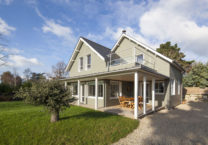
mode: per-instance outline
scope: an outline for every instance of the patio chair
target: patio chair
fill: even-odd
[[[119,96],[119,102],[121,107],[127,107],[128,106],[128,102],[126,102],[126,97],[122,96]]]
[[[143,97],[142,96],[138,96],[139,102],[139,109],[141,110],[143,107]]]

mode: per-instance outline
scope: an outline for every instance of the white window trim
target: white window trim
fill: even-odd
[[[79,57],[79,66],[78,64],[79,68],[78,66],[78,72],[80,72],[84,70],[84,57],[83,57]],[[80,69],[81,65],[81,60],[80,62],[81,59],[82,58],[83,64],[83,69],[82,70]]]
[[[137,56],[142,55],[143,55],[143,60],[141,64],[145,65],[144,64],[145,57],[144,53],[138,53],[140,54],[135,54],[135,62],[138,63],[137,60]]]
[[[120,92],[119,87],[119,81],[110,81],[113,82],[118,82],[118,92],[116,97],[112,97],[111,95],[110,100],[117,99],[119,99],[119,92],[120,94],[119,90]],[[111,85],[111,84],[110,83],[110,85]]]
[[[182,94],[180,93],[181,91],[181,82],[179,78],[177,84],[178,84],[177,87],[178,95]]]
[[[86,56],[86,70],[90,70],[92,66],[92,56],[93,55],[89,54]],[[90,60],[91,58],[90,62],[91,60],[90,68],[88,68],[88,57],[90,55]]]
[[[157,93],[155,90],[155,95],[164,95],[165,93],[165,85],[164,81],[155,81],[155,84],[157,83],[161,83],[162,82],[164,86],[164,90],[163,93]],[[157,85],[155,85],[155,86],[156,86]],[[155,87],[155,89],[156,89],[156,88]]]
[[[175,88],[176,82],[175,84],[175,79],[171,79],[171,94],[172,96],[176,95],[175,89],[176,87]],[[173,80],[173,85],[172,83]]]

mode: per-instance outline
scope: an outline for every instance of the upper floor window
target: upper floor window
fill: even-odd
[[[138,54],[140,55],[136,55],[136,62],[139,63],[143,64],[144,59],[144,55],[142,54]]]
[[[83,57],[80,57],[79,65],[79,69],[80,71],[83,70]]]
[[[156,82],[155,85],[155,93],[160,94],[164,93],[164,82]]]
[[[91,67],[91,55],[89,55],[91,54],[87,55],[87,69],[90,69]]]
[[[173,79],[171,79],[171,95],[175,95],[175,80]]]

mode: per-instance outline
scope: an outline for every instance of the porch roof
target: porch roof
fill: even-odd
[[[153,76],[165,79],[169,79],[169,77],[160,73],[159,73],[156,71],[150,68],[143,65],[141,65],[134,67],[130,68],[126,68],[117,70],[102,72],[95,73],[86,75],[82,75],[78,76],[70,77],[62,79],[60,80],[65,81],[74,81],[79,79],[83,79],[95,77],[107,77],[113,75],[123,75],[132,73],[136,71]]]

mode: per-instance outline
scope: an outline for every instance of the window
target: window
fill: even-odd
[[[178,96],[180,93],[181,87],[181,83],[179,79],[178,80]]]
[[[87,69],[90,69],[91,67],[91,55],[87,55]]]
[[[119,82],[117,81],[112,81],[110,82],[111,94],[111,98],[117,98],[118,97],[119,87]]]
[[[95,85],[93,84],[89,84],[88,89],[88,96],[95,96]]]
[[[173,79],[171,79],[171,95],[175,95],[175,80]]]
[[[103,97],[103,85],[99,84],[101,85],[98,85],[98,95],[99,97]]]
[[[80,71],[83,70],[83,57],[80,57],[79,68]]]
[[[163,94],[164,92],[164,82],[156,82],[155,85],[155,93],[159,94]]]
[[[136,57],[136,62],[142,64],[143,64],[144,59],[144,55],[142,54],[138,55]]]
[[[77,95],[78,93],[78,87],[77,83],[72,83],[72,95]]]

